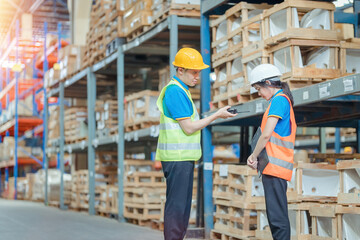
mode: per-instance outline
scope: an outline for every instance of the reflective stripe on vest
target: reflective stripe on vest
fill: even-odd
[[[199,143],[158,143],[158,147],[157,148],[161,150],[196,150],[201,149],[201,144]]]
[[[291,132],[289,136],[283,137],[279,135],[274,131],[273,132],[268,143],[265,146],[269,160],[269,164],[264,168],[263,174],[269,175],[281,178],[290,181],[292,176],[293,165],[294,151],[295,142],[296,126],[295,118],[293,108],[289,99],[285,94],[280,93],[273,98],[282,96],[286,98],[289,102],[290,106],[290,120]],[[270,111],[271,101],[268,107],[263,116],[261,127],[263,132],[268,118],[269,109]]]
[[[175,120],[164,115],[163,100],[167,87],[171,85],[176,85],[183,89],[189,98],[192,104],[193,108],[193,113],[190,120],[194,121],[199,120],[199,116],[196,108],[191,98],[191,95],[189,91],[183,88],[183,86],[178,82],[172,79],[167,86],[163,88],[157,101],[157,105],[161,113],[159,130],[160,129],[155,159],[163,161],[195,161],[201,158],[200,130],[194,133],[189,135],[184,132],[181,127],[178,121]]]

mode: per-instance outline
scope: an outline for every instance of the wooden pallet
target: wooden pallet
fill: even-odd
[[[230,193],[229,184],[229,180],[226,170],[227,172],[227,165],[215,164],[213,172],[214,176],[213,185],[213,198],[216,199],[231,200],[232,198],[232,194]]]
[[[294,204],[288,204],[289,220],[292,229],[296,230],[291,232],[291,240],[303,240],[311,238],[311,224],[308,220],[310,208],[315,204],[313,203],[296,203]],[[266,212],[266,208],[264,203],[256,203],[257,217],[257,228],[255,234],[256,239],[269,240],[273,239],[271,233],[268,223]]]
[[[312,40],[294,39],[290,39],[270,48],[267,50],[270,58],[270,63],[277,65],[283,73],[281,78],[284,80],[288,79],[295,80],[315,80],[322,81],[335,78],[340,77],[340,71],[338,61],[338,57],[339,45],[338,41],[324,40]],[[307,66],[303,65],[304,60],[309,58],[318,51],[326,50],[327,47],[330,55],[329,62],[324,63],[328,67],[322,68],[324,66],[317,66],[315,63]]]
[[[124,186],[129,187],[164,187],[167,185],[166,184],[163,173],[161,172],[154,171],[150,172],[135,172],[126,176],[126,180],[124,184]]]
[[[124,218],[135,219],[140,221],[144,220],[159,219],[161,218],[161,204],[157,204],[127,203],[125,201],[124,206]]]
[[[252,22],[248,22],[249,20],[253,21],[254,17],[250,16],[249,12],[256,10],[267,9],[271,7],[271,5],[265,4],[251,4],[244,2],[240,2],[231,8],[227,10],[225,14],[221,16],[216,19],[211,21],[210,26],[212,29],[213,42],[212,42],[211,46],[213,50],[212,61],[214,62],[218,60],[233,54],[241,50],[243,46],[247,46],[249,43],[249,34],[245,32],[249,30],[254,30],[256,26]],[[217,39],[216,35],[219,30],[219,28],[223,28],[226,33],[221,39]],[[218,51],[217,48],[221,45],[228,47],[223,47],[223,51]],[[236,24],[233,26],[234,22]]]
[[[131,203],[152,203],[150,204],[161,203],[163,197],[164,199],[166,195],[166,189],[165,187],[161,188],[150,188],[152,187],[147,188],[141,187],[142,188],[127,187],[125,188],[124,189],[124,202]]]
[[[266,45],[271,46],[278,44],[288,39],[308,39],[337,40],[337,34],[335,29],[334,20],[334,16],[335,6],[331,3],[312,1],[287,0],[280,4],[276,5],[270,9],[266,10],[263,14],[264,35],[264,40]],[[323,9],[329,11],[329,15],[330,29],[328,30],[321,29],[299,28],[294,24],[299,24],[299,20],[307,13],[315,9]],[[274,17],[278,16],[281,15],[286,17],[283,22],[283,26],[277,28],[283,27],[284,31],[278,34],[275,33],[271,34],[270,17]]]
[[[215,221],[214,222],[214,230],[227,231],[225,232],[230,231],[230,218],[231,214],[230,205],[230,200],[219,199],[218,197],[214,197],[215,199],[214,204],[216,208],[216,211],[214,217]]]
[[[243,203],[257,203],[265,201],[262,183],[258,176],[256,170],[252,170],[249,166],[233,165],[234,166],[229,165],[228,172],[229,186],[229,190],[231,194],[231,198],[235,204],[236,203],[240,204]]]
[[[336,204],[314,204],[310,209],[310,215],[312,219],[312,232],[311,239],[319,239],[336,240],[338,236],[338,218],[336,215]]]

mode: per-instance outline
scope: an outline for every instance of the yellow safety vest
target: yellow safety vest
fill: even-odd
[[[200,142],[201,134],[200,130],[195,132],[190,135],[186,134],[182,129],[179,123],[175,120],[164,115],[163,100],[167,87],[172,85],[176,85],[180,87],[185,91],[191,102],[193,107],[193,113],[191,117],[191,121],[195,121],[199,120],[199,116],[196,109],[195,105],[192,100],[191,95],[189,91],[183,88],[180,83],[172,79],[162,90],[159,97],[157,101],[157,105],[161,113],[160,120],[160,128],[158,142],[155,159],[162,161],[197,161],[201,156],[201,146]]]

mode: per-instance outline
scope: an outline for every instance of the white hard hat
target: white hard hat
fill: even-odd
[[[251,71],[250,76],[250,85],[269,79],[276,77],[280,77],[282,75],[279,69],[275,66],[271,64],[262,64],[257,66]],[[271,79],[276,81],[276,80],[280,81],[280,78]]]

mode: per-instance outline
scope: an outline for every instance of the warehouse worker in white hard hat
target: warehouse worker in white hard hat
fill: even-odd
[[[194,87],[199,80],[201,70],[210,67],[203,63],[203,59],[201,55],[197,50],[190,48],[183,48],[178,51],[175,57],[173,64],[176,68],[176,74],[167,85],[163,88],[157,101],[157,105],[161,113],[160,122],[160,130],[156,154],[156,160],[160,160],[166,180],[166,200],[164,212],[164,234],[165,240],[179,240],[184,238],[187,228],[189,220],[192,200],[193,182],[194,162],[201,158],[200,130],[207,126],[216,119],[233,117],[237,115],[228,112],[229,106],[222,108],[212,115],[200,120],[197,111],[190,94],[189,87]]]
[[[271,64],[261,64],[253,69],[250,74],[250,85],[256,89],[259,95],[265,99],[270,103],[263,116],[261,126],[261,135],[252,154],[248,157],[247,164],[254,169],[258,169],[262,175],[262,180],[265,194],[266,210],[269,224],[272,234],[274,240],[290,240],[290,225],[288,217],[287,198],[286,194],[287,190],[287,181],[291,181],[293,166],[295,137],[296,131],[296,125],[293,107],[293,97],[287,83],[280,81],[281,73],[277,67]],[[268,162],[264,168],[258,168],[258,155],[266,148]]]

